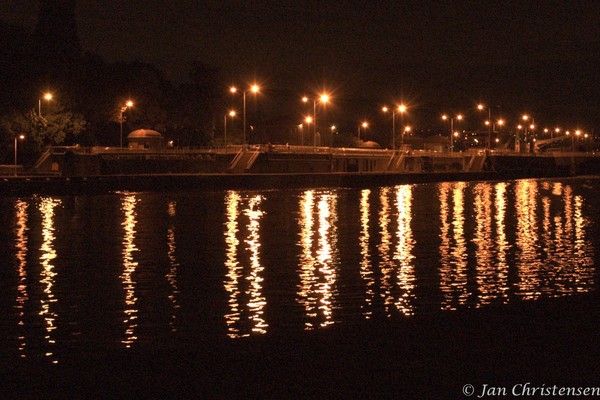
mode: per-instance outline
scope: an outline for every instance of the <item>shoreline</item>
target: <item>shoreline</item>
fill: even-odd
[[[0,176],[0,196],[41,194],[58,195],[81,194],[99,194],[117,191],[178,191],[195,190],[199,191],[222,190],[245,190],[303,188],[363,188],[401,184],[429,183],[459,181],[497,181],[501,180],[575,177],[584,175],[560,174],[550,170],[548,173],[520,171],[516,172],[436,172],[414,173],[380,173],[376,172],[340,173],[253,173],[237,174],[218,173],[212,174],[137,174],[115,175],[79,176],[68,177],[58,176]]]

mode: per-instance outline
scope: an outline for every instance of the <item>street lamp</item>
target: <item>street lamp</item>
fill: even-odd
[[[488,113],[488,119],[487,123],[488,127],[488,149],[491,150],[491,139],[492,135],[491,116],[491,107],[487,107]],[[480,104],[476,107],[480,110],[485,110],[486,106],[482,104]]]
[[[454,130],[454,117],[447,117],[449,116],[445,114],[443,115],[442,116],[442,120],[446,121],[446,120],[450,119],[450,152],[454,152],[454,136],[456,136]],[[463,115],[462,114],[459,114],[455,116],[458,121],[462,121],[463,117]]]
[[[236,115],[236,111],[234,110],[232,110],[224,116],[224,144],[227,149],[227,116],[231,117],[233,119]]]
[[[398,107],[398,111],[400,112],[401,120],[401,125],[403,125],[403,118],[404,114],[407,110],[407,108],[404,104],[400,104]],[[402,135],[401,138],[401,147],[403,147],[404,143],[404,135]]]
[[[367,121],[365,121],[358,125],[358,138],[360,141],[361,135],[361,126],[364,130],[366,134],[366,129],[367,129],[369,125]]]
[[[395,108],[392,108],[392,149],[395,150]],[[389,109],[387,106],[382,107],[382,112],[386,113],[390,110]]]
[[[122,150],[123,146],[123,130],[124,112],[129,108],[133,107],[134,103],[130,100],[128,100],[120,109],[120,116],[119,120],[120,124],[120,147]]]
[[[243,143],[244,149],[246,145],[246,94],[248,90],[254,94],[256,95],[260,90],[259,86],[255,84],[252,84],[249,89],[243,91]],[[230,92],[235,93],[236,92],[235,88],[232,88]]]
[[[43,99],[47,101],[48,102],[52,100],[53,99],[53,95],[49,92],[48,92],[44,94]],[[38,115],[41,119],[42,116],[41,111],[41,102],[42,98],[38,99]]]
[[[317,147],[316,146],[317,123],[317,114],[316,112],[317,102],[320,102],[322,104],[327,104],[330,100],[330,95],[323,93],[317,98],[313,98],[313,113],[311,121],[313,122],[313,146]],[[307,103],[309,102],[309,98],[306,96],[302,96],[302,102]]]
[[[392,149],[396,149],[395,140],[395,131],[396,133],[395,124],[395,115],[396,111],[400,112],[401,116],[402,117],[404,113],[405,113],[407,109],[405,105],[401,103],[398,107],[390,109],[392,110]],[[386,113],[390,110],[387,106],[385,106],[381,108],[383,112]],[[403,121],[401,117],[401,126],[403,122]],[[403,143],[403,135],[402,137],[402,145]]]
[[[22,140],[26,137],[22,134],[18,135],[15,135],[14,140],[14,174],[16,177],[17,173],[17,153],[18,139]]]
[[[404,127],[402,135],[402,144],[404,141],[404,136],[405,134],[409,134],[412,128],[409,126],[405,126],[407,127]]]

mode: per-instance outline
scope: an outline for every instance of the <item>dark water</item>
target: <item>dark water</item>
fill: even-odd
[[[401,319],[510,303],[566,296],[597,290],[596,254],[599,243],[600,179],[573,179],[404,185],[364,190],[336,189],[158,193],[117,193],[97,196],[0,198],[0,327],[3,333],[0,350],[5,362],[22,358],[41,358],[57,364],[71,350],[86,352],[174,342],[192,347],[200,340],[328,329],[333,324],[351,325],[370,320]]]

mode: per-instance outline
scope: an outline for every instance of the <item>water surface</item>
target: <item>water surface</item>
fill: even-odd
[[[172,342],[191,347],[206,340],[321,330],[336,325],[358,325],[366,320],[402,319],[517,302],[576,295],[597,289],[596,251],[599,241],[600,179],[523,180],[500,182],[462,182],[392,186],[373,189],[331,189],[160,193],[117,193],[89,196],[0,198],[0,326],[3,332],[1,347],[3,359],[40,358],[56,364],[72,350],[90,352]]]

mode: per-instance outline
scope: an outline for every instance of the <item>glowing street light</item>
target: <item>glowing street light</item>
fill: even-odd
[[[358,137],[359,141],[361,137],[361,127],[363,128],[365,132],[369,125],[367,121],[363,121],[365,122],[360,123],[358,127]]]
[[[246,120],[246,94],[248,90],[244,90],[243,93],[243,145],[245,148],[246,144],[246,125],[247,127]],[[259,93],[260,89],[259,85],[254,84],[250,86],[249,90],[255,95]]]
[[[317,122],[317,102],[318,102],[324,105],[328,103],[331,99],[329,94],[323,93],[317,97],[313,98],[313,113],[312,117],[311,122],[313,122],[313,146],[317,147],[316,146]],[[308,103],[310,99],[306,96],[302,96],[302,102]]]
[[[43,99],[47,101],[48,102],[52,100],[53,98],[53,97],[52,93],[48,92],[43,95]],[[38,115],[41,119],[42,115],[41,110],[41,106],[42,98],[38,99]]]
[[[445,114],[440,118],[445,121],[450,120],[450,152],[454,152],[454,137],[458,137],[458,136],[457,132],[454,132],[454,117],[449,117],[449,116]],[[458,114],[455,118],[459,121],[463,121],[463,116],[462,114]]]
[[[224,144],[227,149],[227,116],[231,117],[233,122],[233,119],[236,115],[236,111],[234,110],[230,110],[224,117]]]
[[[123,130],[124,112],[129,108],[133,107],[134,103],[130,100],[128,100],[120,109],[120,115],[119,119],[120,125],[120,147],[122,150],[123,146]]]
[[[488,121],[487,119],[486,124],[488,127],[488,149],[492,150],[491,149],[491,145],[492,141],[491,136],[492,138],[491,114],[491,107],[486,107],[486,106],[482,104],[480,104],[476,107],[481,111],[486,109],[484,108],[487,108],[488,114]]]
[[[26,138],[25,137],[23,134],[18,134],[20,135],[15,135],[14,140],[14,174],[16,177],[17,173],[17,155],[18,139],[22,140]]]
[[[401,116],[405,113],[407,109],[405,105],[401,103],[398,107],[390,109],[392,110],[392,149],[396,149],[395,140],[396,136],[395,121],[395,115],[396,111],[400,112]],[[387,106],[383,106],[385,107],[382,107],[382,112],[386,113],[390,110]],[[403,135],[402,137],[402,145],[403,143]],[[402,117],[401,119],[401,125],[402,123]]]

